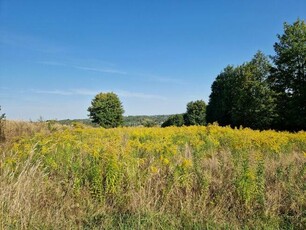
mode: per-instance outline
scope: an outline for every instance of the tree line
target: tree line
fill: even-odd
[[[221,125],[241,126],[248,127],[255,129],[267,129],[288,130],[292,131],[301,130],[306,130],[306,78],[305,74],[306,66],[306,26],[303,20],[298,19],[291,25],[284,22],[284,33],[281,35],[277,35],[279,41],[274,44],[275,55],[270,57],[272,64],[269,58],[259,51],[255,54],[252,60],[236,67],[232,66],[228,66],[218,75],[211,88],[212,90],[207,108],[207,123],[217,122]]]
[[[187,109],[186,113],[182,114],[176,114],[171,116],[163,123],[162,123],[161,127],[176,126],[180,127],[181,126],[186,125],[184,126],[197,125],[206,125],[206,105],[204,101],[202,100],[198,100],[196,101],[192,101],[187,104]]]
[[[168,118],[161,126],[163,127],[172,126],[204,125],[215,122],[222,126],[229,125],[233,127],[241,126],[256,129],[271,129],[295,131],[300,130],[306,130],[306,78],[305,74],[306,66],[306,26],[303,20],[298,19],[292,24],[284,23],[284,33],[281,35],[277,35],[278,40],[274,45],[275,55],[269,57],[259,51],[255,54],[251,60],[238,66],[228,65],[216,78],[211,87],[211,92],[207,107],[204,101],[200,100],[188,103],[186,113],[173,115]],[[124,110],[120,101],[116,94],[112,93],[100,94],[96,96],[92,102],[92,106],[88,110],[92,121],[99,124],[105,128],[116,127],[122,124],[122,120]]]
[[[107,128],[112,128],[124,125],[124,119],[123,115],[124,111],[122,104],[119,98],[116,94],[112,92],[97,94],[90,104],[92,105],[88,108],[90,118],[93,123],[97,124],[102,127]],[[167,116],[161,116],[168,118],[160,125],[163,127],[172,126],[195,125],[206,125],[206,103],[202,100],[196,100],[198,101],[187,103],[187,112],[184,114],[178,114]],[[147,118],[144,116],[140,116],[146,118],[142,120],[141,125],[148,127],[156,126],[158,124],[152,120]]]
[[[233,127],[241,126],[256,129],[271,129],[295,131],[300,130],[306,130],[306,78],[305,74],[306,64],[306,26],[303,20],[299,19],[291,25],[284,22],[284,35],[277,35],[279,41],[274,44],[275,55],[269,57],[258,51],[251,60],[235,67],[231,65],[227,66],[216,78],[211,87],[212,91],[210,95],[206,111],[206,121],[202,122],[196,122],[191,124],[199,125],[216,122],[221,126],[229,125]],[[167,126],[172,125],[180,126],[184,120],[181,115],[175,115],[169,120],[165,122]],[[185,122],[184,125],[191,125]]]

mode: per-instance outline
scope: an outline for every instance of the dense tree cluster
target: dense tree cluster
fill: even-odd
[[[267,57],[259,51],[253,58],[251,61],[237,67],[230,66],[226,67],[222,73],[217,77],[212,86],[212,91],[207,109],[207,121],[210,123],[217,122],[221,125],[241,126],[262,129],[271,128],[272,123],[276,116],[275,92],[269,87],[268,80],[269,73],[271,66]]]
[[[183,114],[174,114],[176,115],[172,115],[163,123],[162,123],[161,127],[176,126],[180,127],[184,125],[184,118]]]
[[[207,123],[217,122],[221,125],[225,125],[250,127],[254,129],[266,129],[270,128],[292,130],[306,129],[306,79],[305,75],[306,61],[306,29],[305,22],[298,19],[296,22],[291,25],[284,23],[284,35],[278,35],[279,42],[275,43],[274,47],[276,55],[272,57],[273,64],[270,63],[268,58],[260,51],[256,53],[252,60],[236,67],[228,66],[218,75],[212,86],[212,90],[207,108]]]
[[[188,126],[193,125],[206,125],[206,105],[204,101],[202,100],[198,100],[196,101],[192,101],[187,104],[187,109],[186,113],[182,114],[176,114],[171,116],[161,125],[162,127],[175,126],[179,126],[179,127],[184,125]]]
[[[272,59],[275,65],[272,69],[270,78],[271,87],[277,94],[277,109],[279,117],[276,123],[276,128],[282,129],[293,130],[306,129],[306,26],[305,22],[301,20],[298,20],[291,25],[284,23],[284,35],[278,35],[279,41],[274,46],[276,54]]]

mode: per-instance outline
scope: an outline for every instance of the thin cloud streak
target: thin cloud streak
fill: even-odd
[[[38,94],[49,94],[63,96],[94,96],[102,91],[98,90],[86,89],[72,89],[67,91],[59,90],[31,90],[31,92]],[[117,95],[124,98],[132,98],[147,99],[151,99],[166,100],[166,98],[162,96],[158,95],[141,93],[142,92],[133,92],[121,90],[103,90],[103,92],[116,92]]]
[[[74,93],[70,91],[56,90],[31,90],[31,92],[38,94],[51,94],[56,95],[67,96],[74,95]]]
[[[48,65],[53,66],[66,66],[66,64],[60,62],[50,61],[37,61],[38,64]]]
[[[64,63],[53,61],[38,61],[37,63],[46,65],[55,66],[68,66],[71,68],[79,69],[80,70],[97,72],[104,73],[114,74],[125,75],[140,78],[143,80],[151,82],[169,83],[173,84],[182,85],[186,84],[183,80],[174,78],[165,77],[152,74],[135,73],[131,73],[124,71],[115,69],[105,68],[99,68],[84,66],[73,65],[69,65]]]
[[[147,99],[151,99],[166,100],[166,98],[162,96],[159,95],[147,94],[135,92],[123,91],[118,91],[118,95],[123,97],[130,98],[136,98]]]
[[[127,73],[123,71],[112,69],[95,68],[81,66],[73,66],[73,67],[81,70],[85,70],[97,72],[107,73],[116,74],[126,75]]]
[[[180,79],[173,78],[160,76],[152,74],[136,73],[128,73],[128,75],[135,76],[150,82],[168,83],[170,83],[178,85],[183,85],[186,83]]]
[[[67,66],[71,68],[79,69],[80,70],[91,71],[104,73],[117,74],[125,75],[127,74],[126,72],[114,69],[104,68],[97,68],[84,66],[70,65],[61,62],[53,61],[37,61],[37,63],[45,65],[54,66]]]
[[[22,34],[16,34],[10,33],[6,31],[0,31],[0,43],[10,46],[27,49],[41,52],[46,53],[60,53],[66,50],[66,48],[62,47],[59,46],[47,41],[43,40],[39,38],[27,35]]]

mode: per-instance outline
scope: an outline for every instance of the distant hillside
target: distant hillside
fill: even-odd
[[[70,125],[77,122],[78,123],[87,124],[85,125],[94,126],[96,125],[94,124],[88,119],[65,119],[63,120],[58,120],[57,122],[64,125]]]
[[[167,120],[170,115],[150,115],[152,116],[146,115],[140,115],[136,116],[124,116],[124,122],[123,126],[150,126],[148,127],[155,126],[159,126],[166,120]],[[61,124],[70,125],[75,122],[77,122],[92,126],[97,126],[88,119],[66,119],[64,120],[59,120],[58,122]]]
[[[139,116],[125,116],[124,119],[124,126],[141,126],[139,125],[148,126],[159,126],[166,120],[167,120],[170,115],[153,115],[151,116],[141,115]]]

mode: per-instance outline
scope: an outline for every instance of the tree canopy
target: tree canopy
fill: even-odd
[[[233,100],[234,96],[237,92],[234,86],[238,84],[235,83],[237,74],[237,69],[232,66],[227,66],[217,77],[213,83],[211,87],[211,93],[209,97],[209,102],[207,108],[207,122],[210,123],[217,122],[221,125],[230,125],[232,122],[232,117],[231,113],[233,105]]]
[[[101,93],[97,94],[93,100],[92,99],[91,105],[88,109],[89,113],[89,116],[93,123],[96,123],[105,128],[113,128],[122,125],[123,121],[123,116],[124,110],[120,101],[117,95],[111,92],[112,93]]]
[[[199,125],[206,125],[206,105],[204,101],[202,100],[198,100],[196,101],[192,101],[187,104],[187,109],[186,113],[182,114],[178,114],[172,115],[161,125],[161,127],[176,126],[180,127],[181,126],[186,125],[184,126]]]
[[[183,114],[174,114],[176,115],[171,115],[166,121],[162,123],[161,127],[176,126],[178,126],[179,127],[184,125],[184,119]]]
[[[184,115],[184,121],[185,125],[189,126],[190,125],[206,125],[206,105],[204,101],[202,100],[198,100],[193,102],[193,101],[188,103],[187,106],[187,110],[185,114]]]
[[[279,41],[274,44],[274,48],[276,53],[272,58],[275,65],[271,72],[270,80],[271,86],[278,94],[277,106],[279,117],[277,120],[277,128],[281,129],[294,130],[306,129],[306,75],[305,77],[306,69],[306,23],[299,19],[291,25],[287,23],[284,23],[284,34],[277,36]]]
[[[207,121],[211,123],[213,122],[217,122],[221,125],[226,125],[250,127],[256,129],[266,129],[271,127],[274,119],[277,115],[275,109],[276,105],[275,98],[275,93],[269,87],[267,80],[271,66],[266,56],[262,52],[258,51],[250,62],[247,62],[237,67],[230,66],[226,67],[222,73],[218,76],[212,85],[212,91],[207,109]]]

